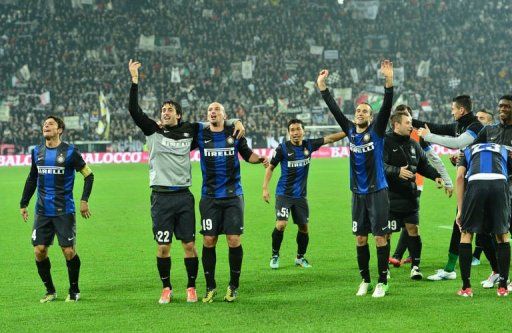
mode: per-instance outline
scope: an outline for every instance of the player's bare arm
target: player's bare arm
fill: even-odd
[[[336,142],[346,137],[346,136],[345,132],[342,131],[340,132],[328,135],[324,137],[324,144],[328,144]]]
[[[268,168],[266,168],[262,189],[263,191],[262,197],[265,202],[269,203],[270,197],[270,195],[268,189],[268,185],[271,179],[273,174],[273,170],[275,169],[275,166],[270,164]]]
[[[457,167],[456,185],[457,189],[456,193],[457,199],[457,213],[456,222],[458,225],[460,229],[461,226],[461,216],[463,200],[465,189],[465,181],[466,167],[462,166]]]
[[[249,163],[254,164],[259,164],[261,163],[266,168],[268,167],[270,162],[269,161],[267,157],[263,156],[264,157],[257,155],[259,154],[252,153],[252,154],[248,160]]]

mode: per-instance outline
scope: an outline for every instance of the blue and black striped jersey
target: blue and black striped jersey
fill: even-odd
[[[350,171],[351,175],[350,184],[351,189],[354,193],[361,194],[365,194],[375,192],[388,187],[385,175],[383,157],[385,131],[391,111],[393,95],[393,87],[385,89],[384,100],[376,119],[363,133],[357,133],[355,124],[346,117],[341,111],[327,88],[321,95],[338,123],[346,134],[350,144]]]
[[[241,183],[240,168],[240,162],[238,158],[238,152],[247,162],[252,154],[252,150],[248,146],[245,138],[237,139],[232,136],[233,131],[233,127],[225,127],[223,131],[219,132],[212,132],[209,126],[205,127],[199,122],[198,143],[201,158],[200,162],[203,179],[202,186],[202,197],[223,198],[238,196],[243,194]]]
[[[36,214],[46,216],[55,216],[67,214],[75,212],[75,206],[72,192],[74,184],[75,172],[83,169],[86,164],[82,157],[74,145],[62,141],[60,145],[54,148],[49,148],[44,145],[40,145],[34,148],[32,152],[32,168],[29,177],[37,177],[37,201],[35,209]]]
[[[465,149],[463,155],[460,160],[458,165],[466,168],[466,177],[468,181],[477,180],[489,180],[502,179],[506,180],[508,177],[510,165],[510,160],[508,156],[508,150],[502,145],[491,143],[482,143],[473,145]]]
[[[324,138],[317,138],[319,139],[303,140],[302,145],[298,146],[293,145],[290,140],[280,144],[276,149],[270,163],[275,167],[281,162],[281,175],[278,182],[276,190],[276,195],[281,195],[295,198],[306,197],[307,193],[307,181],[312,152],[318,150],[324,143]]]

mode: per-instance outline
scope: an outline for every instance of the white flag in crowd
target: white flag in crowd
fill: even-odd
[[[339,54],[338,50],[325,50],[324,53],[324,58],[327,60],[338,60],[339,58]]]
[[[25,65],[21,67],[20,72],[21,75],[24,81],[29,81],[31,76],[30,71],[28,65],[25,64]]]
[[[46,91],[39,96],[41,105],[46,105],[50,103],[50,92],[48,91]]]
[[[352,99],[352,88],[337,88],[333,89],[333,92],[335,99],[338,98],[342,98],[343,101],[347,101]]]
[[[139,44],[139,49],[144,50],[153,51],[155,47],[155,35],[146,36],[142,34],[140,35]]]
[[[180,73],[179,72],[179,68],[177,67],[173,67],[171,73],[171,82],[174,83],[180,83],[181,81]]]
[[[242,75],[243,79],[250,79],[253,77],[252,72],[253,68],[252,63],[252,61],[243,61],[242,64]]]
[[[449,80],[449,87],[453,89],[457,88],[460,85],[461,81],[459,78],[454,77]]]
[[[359,83],[359,81],[358,72],[356,68],[351,68],[350,70],[350,74],[352,78],[352,81],[355,83]]]
[[[327,78],[326,82],[328,85],[332,85],[338,83],[341,79],[341,77],[338,71],[336,71],[334,72],[329,74],[329,76]]]
[[[405,79],[404,68],[403,66],[399,67],[394,68],[394,83],[396,83],[398,85],[404,84],[403,83]]]
[[[417,77],[427,78],[429,77],[430,63],[431,63],[430,59],[426,61],[421,60],[417,68]]]
[[[323,46],[319,46],[311,45],[310,48],[310,53],[314,55],[322,55],[323,53],[324,48]]]

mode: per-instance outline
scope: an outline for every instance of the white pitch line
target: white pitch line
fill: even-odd
[[[438,228],[445,229],[447,229],[452,230],[453,228],[453,226],[440,225],[442,226],[438,226]]]

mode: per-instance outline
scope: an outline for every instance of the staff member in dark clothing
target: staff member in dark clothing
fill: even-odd
[[[426,154],[418,143],[410,138],[412,127],[412,120],[409,114],[403,110],[391,115],[391,123],[394,131],[386,135],[384,143],[384,156],[385,172],[389,187],[390,208],[388,225],[391,231],[399,231],[402,226],[406,228],[408,235],[408,247],[412,258],[411,271],[411,278],[417,280],[422,279],[423,276],[419,268],[422,246],[421,239],[418,231],[419,217],[419,193],[415,182],[416,172],[435,181],[442,187],[444,184],[441,176],[433,166],[429,164]]]
[[[471,112],[472,104],[470,96],[466,95],[456,96],[452,101],[451,112],[456,123],[442,125],[424,122],[413,119],[413,126],[419,128],[418,133],[425,141],[438,144],[453,149],[462,149],[469,145],[471,145],[479,133],[483,126],[475,115]],[[448,261],[444,269],[438,269],[435,274],[428,276],[427,279],[435,281],[456,279],[455,265],[458,259],[458,245],[460,238],[460,231],[454,220],[448,256]]]

